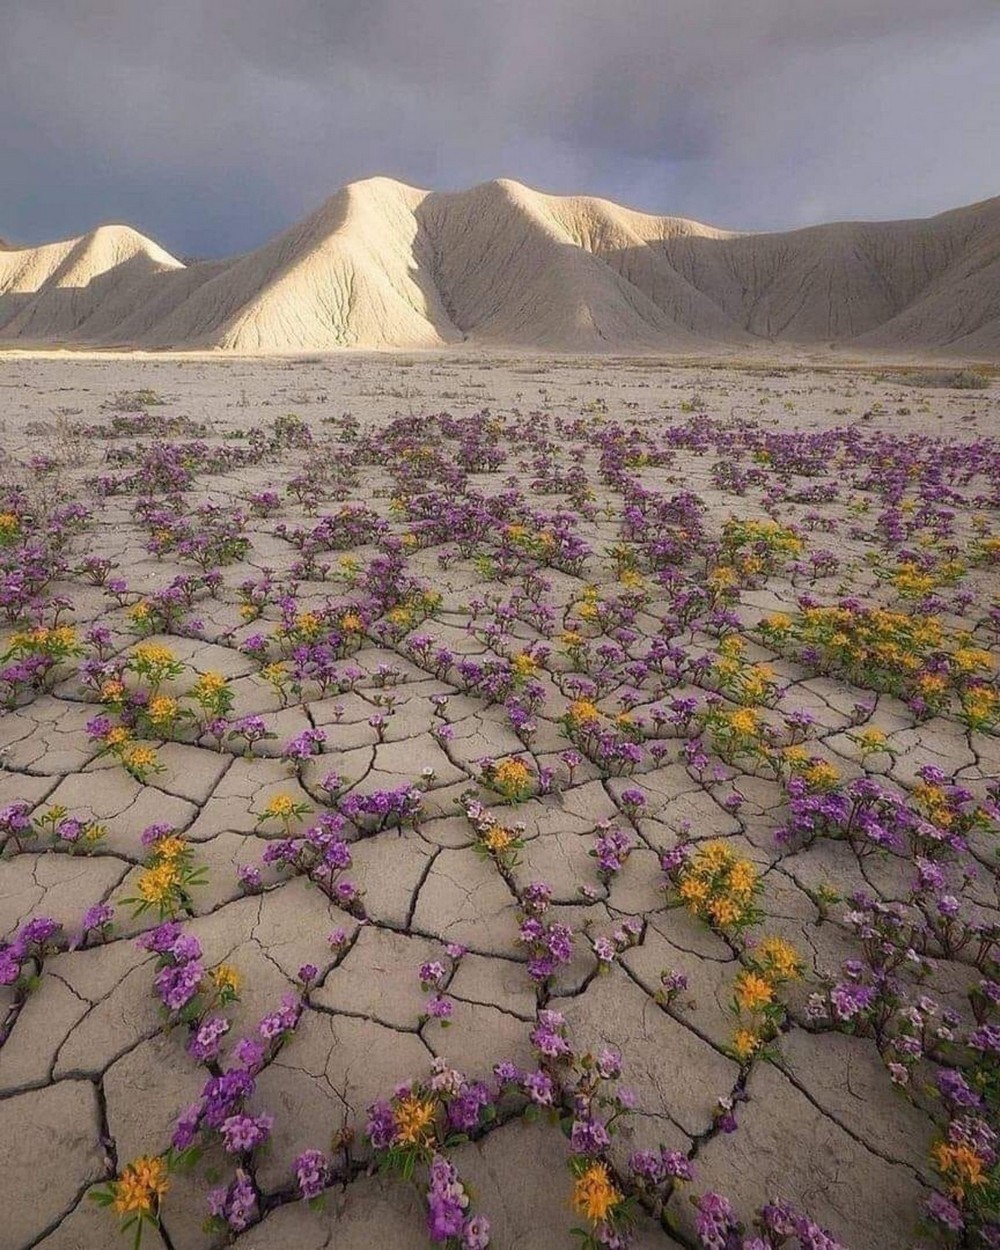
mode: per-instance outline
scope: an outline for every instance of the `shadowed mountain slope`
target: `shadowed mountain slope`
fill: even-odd
[[[30,346],[65,344],[162,348],[219,348],[243,353],[347,347],[428,347],[462,342],[562,351],[690,351],[775,343],[912,351],[939,350],[984,357],[1000,356],[1000,198],[917,221],[840,223],[770,234],[727,232],[684,219],[643,214],[594,197],[556,197],[502,179],[456,193],[428,193],[382,177],[343,187],[314,214],[259,249],[233,259],[184,266],[151,241],[125,226],[105,226],[84,237],[38,247],[0,250],[0,341]]]

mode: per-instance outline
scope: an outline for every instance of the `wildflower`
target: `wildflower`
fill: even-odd
[[[801,958],[792,944],[779,937],[769,936],[761,939],[754,952],[755,961],[765,967],[780,980],[794,980],[801,975],[803,965]]]
[[[169,1188],[167,1163],[160,1156],[142,1156],[124,1168],[118,1179],[113,1183],[114,1199],[111,1205],[116,1214],[123,1215],[135,1214],[153,1216],[157,1213],[160,1201]]]
[[[398,1144],[424,1146],[429,1144],[434,1134],[434,1120],[436,1107],[434,1101],[416,1096],[409,1096],[400,1100],[393,1109],[393,1117],[395,1128],[395,1138]]]
[[[165,909],[169,906],[180,885],[180,873],[176,864],[168,861],[158,863],[140,874],[136,886],[139,897],[148,904]]]
[[[329,1163],[326,1157],[321,1151],[312,1149],[305,1151],[295,1159],[293,1166],[300,1193],[303,1199],[308,1201],[317,1197],[326,1185],[329,1171]]]
[[[606,1222],[615,1209],[622,1201],[622,1195],[609,1178],[607,1166],[603,1163],[596,1161],[591,1163],[578,1175],[574,1184],[572,1200],[575,1209],[595,1226]]]
[[[274,1119],[269,1115],[262,1115],[255,1117],[240,1114],[226,1118],[220,1127],[226,1151],[235,1154],[252,1150],[265,1141],[269,1135]]]
[[[745,1062],[750,1056],[754,1054],[761,1044],[762,1039],[758,1034],[748,1029],[742,1028],[735,1031],[731,1045],[732,1052],[741,1062]]]
[[[737,979],[734,993],[737,1002],[742,1010],[755,1011],[771,1003],[774,998],[774,987],[769,981],[754,972],[744,971]]]
[[[221,963],[210,971],[209,976],[213,983],[219,991],[225,994],[235,995],[239,990],[241,982],[240,974],[233,966],[227,963]]]
[[[596,705],[592,701],[585,699],[578,699],[571,703],[567,712],[568,719],[574,727],[586,728],[594,725],[600,721],[600,713]]]

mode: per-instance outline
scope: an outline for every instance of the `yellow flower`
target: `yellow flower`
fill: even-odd
[[[742,708],[729,714],[729,723],[731,728],[738,733],[747,737],[755,735],[759,729],[757,713],[752,708]]]
[[[144,871],[137,880],[137,890],[140,897],[146,902],[152,905],[161,905],[167,903],[174,894],[180,881],[179,870],[175,862],[163,861]]]
[[[434,1137],[434,1119],[436,1107],[434,1101],[413,1096],[401,1099],[393,1109],[393,1116],[396,1130],[395,1139],[399,1145],[427,1145]]]
[[[233,966],[227,963],[221,963],[210,971],[209,975],[211,980],[220,991],[227,991],[233,994],[238,992],[241,982],[240,974]]]
[[[491,851],[495,853],[501,853],[508,849],[516,837],[512,831],[502,826],[493,826],[483,839],[484,845]]]
[[[168,696],[158,696],[150,700],[147,709],[147,714],[150,721],[155,725],[167,724],[177,716],[179,707],[176,699]]]
[[[261,676],[270,683],[277,686],[281,686],[287,679],[287,673],[282,664],[278,662],[274,662],[264,666],[261,670]]]
[[[112,726],[105,735],[105,742],[111,747],[119,747],[129,741],[131,735],[128,729],[123,726]]]
[[[992,688],[984,685],[974,685],[962,692],[961,697],[962,708],[966,716],[977,728],[986,724],[996,716],[1000,707],[1000,698]]]
[[[172,650],[165,645],[153,643],[139,643],[133,651],[133,659],[149,666],[159,667],[168,666],[176,662],[176,658]]]
[[[155,855],[160,861],[172,861],[181,857],[188,850],[187,845],[183,838],[171,835],[158,839],[153,848]]]
[[[307,638],[315,638],[322,630],[322,619],[315,613],[308,610],[299,614],[295,621],[295,631]]]
[[[711,589],[722,589],[733,585],[736,579],[736,573],[730,566],[718,566],[710,572],[707,580],[708,584]]]
[[[524,678],[529,678],[535,675],[538,669],[538,663],[531,654],[525,651],[514,656],[512,662],[512,667],[517,677]]]
[[[742,899],[747,899],[752,895],[757,885],[758,877],[757,870],[753,863],[748,860],[739,860],[731,868],[728,875],[728,885],[733,894]]]
[[[968,1187],[984,1184],[987,1179],[984,1169],[984,1160],[967,1144],[953,1144],[942,1140],[932,1148],[931,1153],[941,1173],[950,1183],[949,1189],[953,1198],[962,1199]]]
[[[103,683],[100,688],[100,697],[103,702],[114,702],[120,699],[123,695],[125,691],[124,684],[118,680],[108,680]]]
[[[169,1188],[168,1169],[164,1160],[156,1156],[142,1156],[124,1168],[114,1187],[115,1197],[111,1208],[117,1215],[139,1214],[154,1215],[160,1200]]]
[[[756,960],[767,967],[773,974],[782,980],[790,980],[798,978],[801,974],[803,965],[800,956],[792,944],[780,937],[769,936],[762,939],[756,948],[755,955]]]
[[[572,702],[569,707],[567,715],[574,724],[581,726],[593,725],[600,720],[600,713],[597,707],[592,701],[585,699],[580,699]]]
[[[761,622],[762,627],[774,633],[786,633],[791,629],[793,623],[791,617],[784,613],[775,613],[765,618]]]
[[[707,882],[697,876],[687,876],[681,882],[678,889],[679,896],[687,903],[697,906],[709,898],[709,886]]]
[[[263,817],[283,820],[294,817],[296,805],[295,799],[290,795],[282,793],[273,796],[268,802],[263,812]]]
[[[978,669],[989,670],[994,667],[994,659],[990,652],[982,648],[964,647],[953,652],[952,659],[955,664],[964,674]]]
[[[357,613],[351,612],[347,612],[341,619],[341,626],[345,633],[363,633],[364,625],[362,618]]]
[[[127,765],[135,770],[142,771],[153,767],[156,763],[156,753],[154,749],[146,746],[132,746],[123,754],[122,758]]]
[[[802,776],[812,790],[827,790],[836,785],[839,780],[840,775],[836,767],[826,761],[816,760],[811,762],[810,766],[802,771]]]
[[[706,843],[697,851],[693,865],[697,871],[712,874],[731,864],[734,858],[731,848],[721,841],[712,841]]]
[[[9,536],[18,530],[20,525],[19,519],[16,514],[9,512],[0,513],[0,535]]]
[[[735,1030],[731,1046],[732,1051],[741,1062],[745,1062],[760,1046],[762,1039],[751,1030],[743,1028]]]
[[[213,672],[207,672],[202,674],[195,686],[193,691],[196,697],[211,699],[215,697],[227,687],[227,679],[219,673]]]
[[[493,781],[502,792],[509,793],[515,793],[521,791],[529,784],[531,776],[530,769],[522,760],[515,758],[510,758],[502,761],[493,768]]]
[[[132,620],[137,621],[142,621],[148,618],[150,614],[150,605],[143,601],[134,605],[129,610],[129,615]]]
[[[606,1165],[595,1161],[588,1166],[576,1179],[573,1190],[572,1202],[576,1211],[596,1226],[605,1222],[613,1211],[622,1201],[622,1196],[610,1179]]]
[[[734,994],[739,1007],[744,1010],[755,1011],[770,1004],[774,999],[774,989],[771,983],[756,973],[749,971],[744,971],[737,979]]]
[[[733,924],[740,919],[743,909],[741,905],[731,898],[722,896],[714,898],[708,905],[707,910],[710,918],[723,927]]]

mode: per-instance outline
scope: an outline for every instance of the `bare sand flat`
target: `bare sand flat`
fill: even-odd
[[[468,348],[401,355],[351,352],[285,358],[0,353],[0,1247],[105,1250],[132,1206],[159,1216],[142,1243],[171,1250],[398,1247],[487,1245],[532,1250],[572,1244],[572,1227],[611,1244],[626,1226],[635,1247],[751,1246],[755,1217],[799,1229],[801,1244],[883,1250],[944,1245],[925,1213],[996,1231],[982,1179],[996,1169],[994,989],[998,972],[995,850],[1000,759],[1000,384],[989,373],[960,390],[928,367],[731,358],[678,362],[482,352]],[[353,296],[385,316],[407,289],[412,341],[438,342],[473,313],[433,300],[463,287],[455,248],[429,288],[401,250],[391,290],[366,277]],[[212,278],[184,297],[237,346],[282,315],[289,266],[273,254],[265,304],[246,305],[264,270],[211,296]],[[536,199],[522,209],[597,241],[652,229],[617,211]],[[124,260],[144,283],[186,283],[185,271],[139,242]],[[622,335],[656,319],[619,286]],[[418,213],[454,210],[397,192],[400,233]],[[374,1167],[412,1157],[416,1185]],[[722,324],[692,293],[699,334]],[[677,231],[693,273],[702,237]],[[581,243],[566,262],[585,285]],[[24,303],[25,336],[44,308]],[[186,1169],[167,1152],[201,1149]]]

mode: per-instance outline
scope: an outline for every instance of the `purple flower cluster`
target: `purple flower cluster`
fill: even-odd
[[[428,1235],[435,1244],[445,1244],[454,1241],[464,1250],[482,1250],[489,1245],[490,1237],[489,1223],[485,1217],[468,1215],[469,1198],[453,1165],[440,1155],[435,1155],[429,1167],[429,1180],[426,1194]]]
[[[517,941],[528,949],[528,975],[537,983],[544,984],[554,973],[558,967],[568,964],[573,956],[574,936],[571,928],[560,922],[542,920],[551,903],[551,887],[541,881],[527,885],[521,895],[521,919]]]

